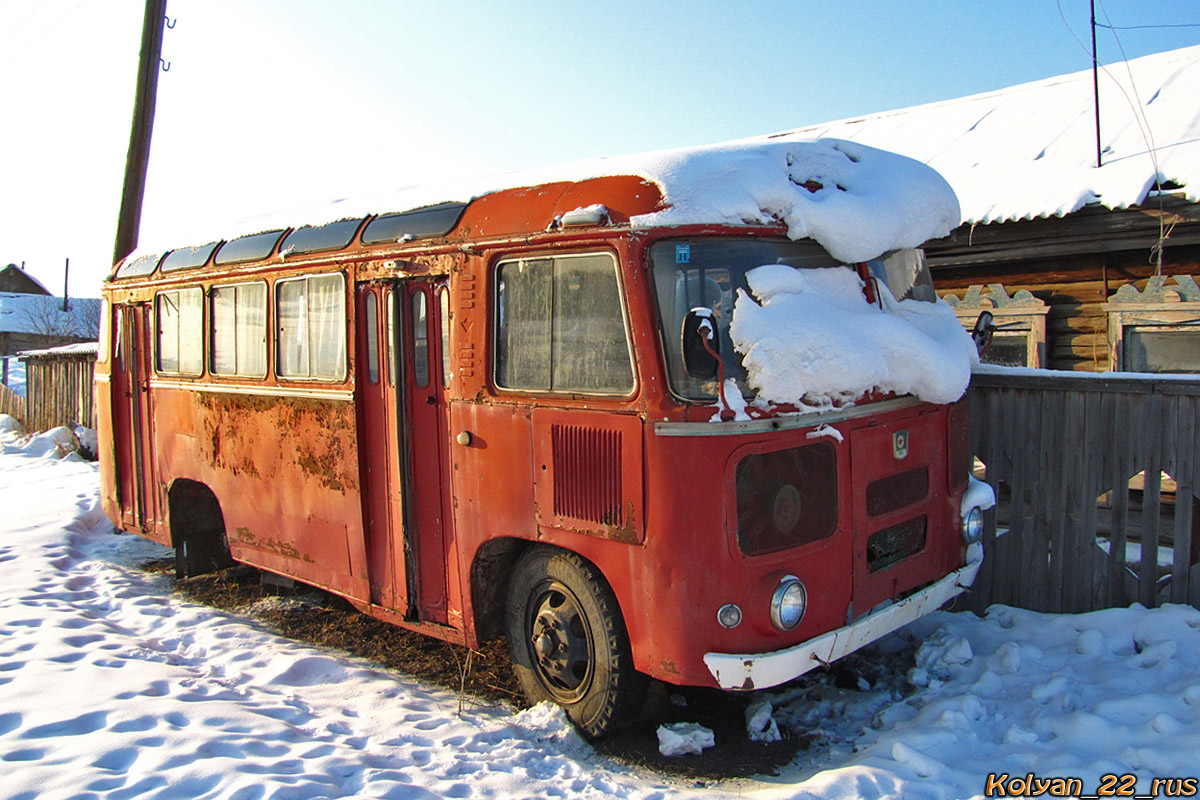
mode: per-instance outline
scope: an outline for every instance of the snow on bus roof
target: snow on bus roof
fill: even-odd
[[[557,182],[625,175],[639,176],[658,185],[663,194],[665,209],[631,219],[633,227],[672,226],[689,224],[784,225],[792,239],[812,238],[838,259],[849,262],[865,261],[893,249],[912,247],[950,232],[960,221],[959,203],[949,184],[933,169],[910,158],[849,141],[784,134],[721,144],[596,159],[496,176],[475,181],[406,188],[374,196],[345,199],[305,209],[269,215],[183,241],[147,242],[131,258],[161,253],[169,249],[267,231],[403,211],[449,201],[468,201],[500,190]]]

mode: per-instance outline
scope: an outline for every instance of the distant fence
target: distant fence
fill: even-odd
[[[21,355],[26,367],[26,429],[31,432],[45,430],[73,422],[92,428],[96,427],[93,393],[94,368],[97,349],[72,345],[67,347],[25,353]]]
[[[986,517],[985,561],[965,606],[980,611],[995,602],[1046,612],[1079,612],[1140,602],[1150,608],[1167,602],[1200,605],[1200,502],[1197,498],[1197,462],[1200,449],[1200,378],[1183,380],[1105,376],[991,373],[974,375],[970,389],[972,445],[1000,502]]]
[[[26,415],[26,406],[25,399],[16,393],[7,386],[0,384],[0,414],[7,414],[19,420],[24,423]]]

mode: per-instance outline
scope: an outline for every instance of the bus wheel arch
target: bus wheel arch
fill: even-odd
[[[531,703],[548,699],[561,705],[587,738],[594,738],[616,731],[633,721],[642,709],[648,680],[634,668],[630,641],[616,596],[598,568],[574,552],[546,545],[534,545],[522,551],[513,563],[505,596],[504,613],[510,653],[519,683]]]
[[[172,483],[168,493],[169,523],[172,544],[176,554],[176,576],[182,578],[209,573],[231,566],[236,562],[231,558],[221,505],[212,491],[206,484],[187,479],[177,479]]]

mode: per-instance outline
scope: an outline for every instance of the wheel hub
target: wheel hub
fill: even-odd
[[[550,586],[540,593],[533,607],[529,636],[537,670],[548,689],[562,700],[569,700],[586,691],[592,670],[592,646],[587,625],[574,598],[556,586]]]

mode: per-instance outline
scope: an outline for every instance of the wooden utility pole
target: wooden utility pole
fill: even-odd
[[[1093,83],[1095,118],[1096,146],[1096,165],[1099,169],[1102,165],[1102,150],[1100,124],[1100,111],[1098,87],[1098,63],[1096,35],[1095,0],[1091,0],[1091,30],[1093,65]]]
[[[166,0],[146,0],[137,81],[137,88],[113,258],[114,264],[136,249],[150,148],[161,54]]]

